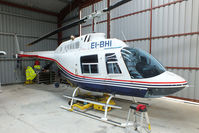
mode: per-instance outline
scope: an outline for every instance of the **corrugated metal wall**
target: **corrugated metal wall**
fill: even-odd
[[[25,81],[24,70],[25,66],[29,65],[33,65],[34,61],[30,59],[26,61],[18,61],[12,57],[14,56],[12,55],[16,54],[15,43],[13,35],[9,35],[15,33],[18,35],[19,45],[20,43],[20,49],[23,51],[30,51],[41,50],[39,51],[48,50],[54,50],[57,46],[57,37],[56,35],[37,44],[33,46],[28,47],[26,46],[25,45],[38,37],[56,28],[57,24],[56,23],[57,19],[58,18],[47,15],[37,13],[21,9],[11,7],[4,5],[0,5],[0,50],[6,51],[7,55],[2,57],[0,57],[0,76],[2,84],[6,84],[22,82]],[[5,33],[10,33],[6,35]],[[44,61],[41,63],[44,64]]]
[[[176,36],[168,38],[161,38],[152,40],[152,54],[162,62],[164,66],[173,67],[180,67],[191,68],[189,69],[170,69],[168,70],[180,75],[189,81],[190,87],[179,92],[175,96],[188,98],[193,99],[199,99],[199,70],[192,69],[193,66],[199,68],[199,53],[198,55],[199,47],[199,33],[193,33],[195,32],[199,32],[199,0],[187,0],[189,1],[180,2],[164,7],[153,10],[153,15],[152,22],[153,20],[152,31],[152,36],[155,37],[159,36],[176,35]],[[155,0],[153,2],[153,6],[158,6],[164,4],[167,2],[172,2],[175,0],[171,1]],[[185,36],[185,35],[190,33],[190,35]],[[182,34],[178,37],[177,34]]]
[[[192,99],[199,99],[199,32],[199,0],[190,0],[186,1],[180,0],[133,0],[127,4],[121,6],[111,11],[110,16],[110,36],[116,38],[123,40],[126,40],[129,45],[133,47],[137,47],[145,50],[149,52],[163,64],[168,70],[180,75],[189,81],[190,87],[183,90],[175,94],[175,96]],[[81,10],[82,17],[92,12],[92,10],[101,9],[107,7],[108,0],[103,0],[95,4],[93,9],[92,5]],[[97,32],[102,32],[107,33],[107,21],[102,21],[107,19],[105,14],[99,21],[98,28],[101,29]],[[82,34],[92,32],[92,22],[88,22],[82,26]],[[111,5],[121,0],[110,0],[110,5]]]

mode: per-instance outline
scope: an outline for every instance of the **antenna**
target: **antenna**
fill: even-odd
[[[122,34],[126,43],[127,43],[127,40],[122,30]]]
[[[80,32],[79,34],[81,37],[82,33],[82,24],[80,24],[79,27],[79,32]],[[79,16],[81,20],[82,17],[82,11],[80,9]]]

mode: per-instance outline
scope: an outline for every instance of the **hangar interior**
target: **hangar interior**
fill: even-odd
[[[0,92],[0,128],[0,132],[29,132],[33,133],[38,132],[60,132],[67,131],[80,133],[85,132],[129,132],[125,129],[123,129],[96,121],[77,114],[72,114],[59,108],[59,105],[66,104],[66,100],[61,96],[67,93],[72,94],[73,88],[61,83],[59,88],[55,88],[53,84],[49,85],[39,84],[23,85],[26,80],[25,68],[34,64],[36,58],[16,58],[17,49],[15,34],[19,43],[20,50],[25,52],[38,51],[50,51],[54,50],[63,42],[69,40],[72,34],[76,37],[90,33],[97,32],[105,33],[107,38],[116,38],[122,40],[131,47],[143,49],[155,57],[167,70],[179,75],[188,81],[188,87],[163,99],[138,99],[141,101],[148,102],[151,104],[148,108],[152,128],[152,132],[166,133],[167,131],[173,133],[198,133],[199,131],[199,109],[198,105],[199,101],[199,23],[199,0],[133,0],[112,10],[98,18],[58,33],[32,46],[25,46],[30,42],[55,29],[79,20],[97,10],[108,8],[121,0],[26,0],[0,0],[0,51],[6,52],[6,55],[0,55],[0,79],[1,87]],[[127,110],[118,112],[114,110],[110,114],[114,117],[115,115],[122,119],[121,113],[124,117],[128,112],[129,100],[124,106],[120,99],[119,102]],[[59,78],[59,70],[54,62],[51,68]],[[50,61],[39,59],[41,67],[50,62]],[[120,96],[124,99],[130,99],[132,98]]]

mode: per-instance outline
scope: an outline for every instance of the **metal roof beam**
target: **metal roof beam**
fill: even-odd
[[[65,16],[69,13],[74,9],[77,7],[79,7],[82,1],[83,0],[75,0],[73,1],[65,7],[59,12],[58,21],[58,23],[60,23],[64,20]]]
[[[45,14],[53,16],[58,16],[58,13],[44,10],[31,7],[19,4],[14,3],[1,0],[0,0],[0,4],[4,4],[5,5],[14,7],[27,10],[31,11]]]

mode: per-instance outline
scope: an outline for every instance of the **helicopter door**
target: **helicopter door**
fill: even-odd
[[[106,55],[105,53],[106,66],[107,70],[108,78],[113,78],[122,76],[121,75],[121,70],[118,64],[118,61],[115,53],[107,53]]]

